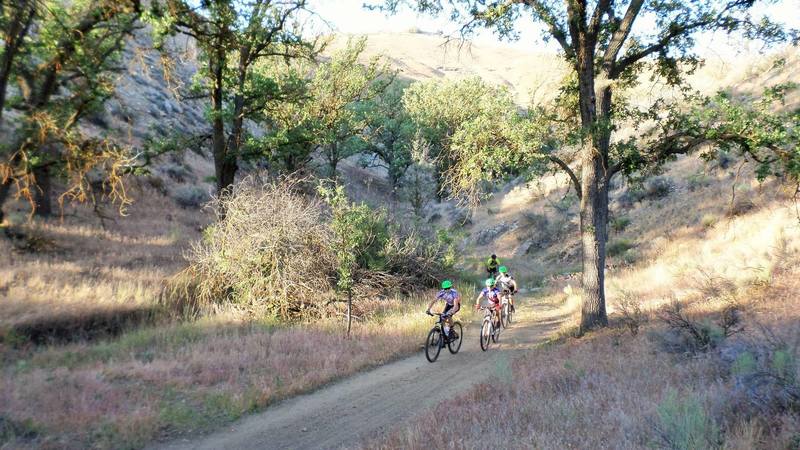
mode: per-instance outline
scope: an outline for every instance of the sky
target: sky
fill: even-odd
[[[446,34],[457,34],[459,24],[450,22],[448,17],[432,17],[426,14],[419,15],[405,8],[390,17],[380,11],[372,11],[363,7],[365,1],[372,4],[381,3],[381,0],[311,0],[311,8],[337,32],[352,34],[367,34],[381,32],[404,32],[413,29],[428,32],[442,32]],[[510,45],[522,51],[557,51],[557,44],[553,42],[545,43],[541,38],[543,31],[530,20],[523,20],[518,23],[520,39],[514,42],[502,42],[490,31],[484,30],[472,39],[477,44],[497,44]],[[772,5],[753,7],[754,15],[767,14],[774,19],[783,22],[792,28],[800,28],[800,0],[780,0]],[[731,55],[742,49],[740,43],[722,35],[717,36],[707,35],[698,40],[698,47],[701,53],[710,52],[720,55]]]

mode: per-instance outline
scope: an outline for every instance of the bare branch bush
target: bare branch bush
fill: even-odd
[[[207,229],[202,240],[194,245],[187,256],[192,266],[169,283],[162,298],[183,313],[195,314],[215,312],[222,304],[253,313],[270,313],[282,318],[298,316],[308,309],[317,309],[328,300],[335,263],[330,247],[331,233],[320,202],[315,198],[298,194],[302,180],[285,178],[260,184],[248,177],[214,200],[211,205],[219,220]]]
[[[160,298],[162,306],[179,315],[193,317],[232,310],[247,316],[271,315],[283,320],[319,317],[339,314],[343,305],[335,293],[336,279],[336,259],[332,240],[334,236],[329,208],[307,188],[311,180],[292,178],[262,181],[249,176],[210,203],[218,220],[205,231],[202,240],[194,244],[186,256],[191,265],[164,285]],[[451,236],[415,226],[405,226],[397,219],[367,249],[368,253],[354,270],[352,293],[355,301],[383,298],[395,293],[410,293],[422,288],[434,286],[445,277],[454,257]]]
[[[621,314],[621,323],[629,330],[632,335],[637,335],[640,327],[649,319],[642,309],[641,297],[629,291],[622,291],[615,305]]]
[[[668,332],[660,338],[661,343],[665,350],[675,353],[684,353],[693,354],[707,351],[715,348],[727,338],[742,331],[741,318],[741,305],[734,299],[728,300],[715,321],[709,319],[701,320],[696,319],[687,313],[682,303],[674,299],[670,303],[661,308],[657,315],[668,327]]]

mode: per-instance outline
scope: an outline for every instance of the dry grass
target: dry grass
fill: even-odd
[[[649,332],[633,336],[618,329],[608,329],[580,339],[572,339],[529,352],[512,363],[513,384],[499,378],[490,383],[481,385],[464,395],[441,404],[429,413],[393,434],[389,439],[367,443],[366,448],[538,448],[546,449],[577,448],[794,448],[799,437],[800,411],[787,410],[768,416],[753,414],[742,406],[735,369],[726,365],[723,351],[702,353],[693,357],[677,356],[661,351],[647,334],[664,333],[664,327],[652,322],[644,328]],[[775,334],[790,344],[794,358],[800,358],[800,265],[796,259],[793,268],[779,276],[768,287],[751,287],[748,293],[747,339],[764,341],[764,336],[757,324],[768,323]],[[695,314],[711,313],[709,305],[705,301],[694,310]],[[794,377],[800,376],[800,367],[794,366]]]
[[[285,397],[309,390],[353,372],[388,361],[416,350],[430,322],[424,314],[423,300],[385,300],[369,321],[356,323],[351,339],[344,338],[342,322],[331,320],[311,325],[284,327],[264,322],[227,322],[220,318],[134,331],[113,340],[91,344],[77,344],[24,351],[7,349],[1,355],[4,362],[0,377],[0,419],[24,425],[31,435],[6,442],[9,447],[74,448],[137,448],[154,439],[189,433],[226,423]]]
[[[69,208],[62,219],[38,220],[30,226],[24,211],[15,212],[12,206],[6,228],[16,239],[0,238],[0,338],[29,329],[34,334],[47,329],[70,331],[57,324],[66,322],[80,338],[82,329],[117,314],[139,315],[151,311],[155,304],[162,280],[186,265],[182,253],[190,241],[196,239],[201,228],[208,220],[204,213],[190,210],[177,210],[171,201],[146,187],[133,190],[138,199],[131,207],[128,216],[105,221],[106,228],[87,208]],[[22,244],[33,236],[45,246],[34,253]]]
[[[343,337],[344,324],[336,318],[286,328],[262,318],[245,321],[231,310],[192,322],[151,321],[150,311],[155,305],[164,279],[187,266],[183,254],[209,221],[205,213],[189,209],[176,210],[171,200],[145,188],[131,210],[131,216],[107,223],[105,229],[83,209],[70,210],[64,218],[36,223],[35,236],[47,244],[34,253],[19,249],[13,241],[0,239],[4,251],[0,268],[0,362],[0,448],[139,448],[155,439],[196,432],[224,424],[282,398],[313,389],[335,379],[415,351],[431,323],[422,312],[424,299],[398,297],[357,302],[357,319],[351,340]],[[30,233],[30,229],[20,225],[25,216],[12,214],[12,230]],[[148,315],[133,317],[142,311]]]
[[[717,179],[705,188],[639,204],[625,213],[632,222],[618,233],[619,238],[636,240],[638,254],[635,263],[607,271],[607,293],[613,327],[575,340],[573,321],[565,324],[548,346],[527,353],[512,363],[513,384],[503,376],[439,407],[391,435],[388,441],[366,443],[367,448],[796,448],[800,439],[800,406],[767,408],[753,403],[777,397],[759,392],[764,386],[748,386],[748,378],[739,376],[728,355],[744,342],[757,350],[776,340],[784,345],[790,361],[800,361],[800,228],[793,206],[775,185],[754,185],[739,192],[757,206],[743,215],[725,219],[731,178],[719,171]],[[693,352],[665,352],[660,337],[669,332],[655,312],[673,302],[682,302],[681,316],[698,324],[726,324],[732,303],[742,307],[743,332],[728,337],[721,327],[720,342]],[[559,276],[551,285],[550,303],[559,303],[577,319],[579,301],[578,280]],[[687,157],[670,168],[675,177],[700,163]],[[512,269],[525,275],[536,271],[536,267],[524,267],[524,259],[510,259]],[[705,227],[699,218],[712,213],[721,219],[714,227]],[[800,380],[800,364],[790,363],[793,372],[784,380]],[[565,271],[564,263],[551,263],[546,267],[552,274]],[[790,402],[798,387],[791,387],[782,394]],[[769,361],[778,353],[759,357]]]

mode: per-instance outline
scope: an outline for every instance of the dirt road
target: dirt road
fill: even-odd
[[[479,347],[477,323],[464,328],[464,341],[460,352],[453,356],[444,348],[437,362],[430,364],[421,352],[406,358],[353,376],[311,393],[286,400],[258,414],[246,418],[223,430],[197,440],[174,442],[157,448],[173,450],[184,449],[327,449],[351,446],[365,438],[379,436],[442,401],[495,374],[511,357],[534,346],[559,327],[564,317],[559,310],[549,309],[535,321],[518,321],[501,335],[499,344],[493,344],[487,352],[482,352]]]

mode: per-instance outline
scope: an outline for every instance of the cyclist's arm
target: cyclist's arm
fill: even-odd
[[[476,308],[479,306],[481,298],[484,296],[483,292],[480,292],[475,301],[475,304]]]
[[[461,305],[461,297],[459,294],[454,301],[454,308],[450,314],[452,316],[456,314],[460,309]]]
[[[436,302],[438,299],[439,298],[434,298],[428,305],[426,310],[429,314],[432,307]]]

